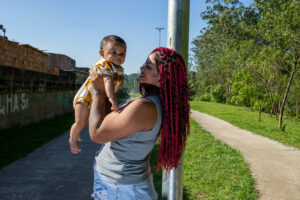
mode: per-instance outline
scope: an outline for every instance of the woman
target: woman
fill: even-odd
[[[141,68],[141,74],[137,81],[140,85],[140,91],[143,96],[128,103],[117,112],[113,112],[109,114],[104,118],[104,114],[105,95],[100,95],[104,90],[102,77],[94,71],[91,76],[92,84],[95,92],[89,118],[89,128],[91,140],[97,143],[106,143],[95,159],[94,168],[94,193],[91,195],[96,199],[157,199],[157,194],[154,189],[149,162],[150,153],[160,133],[161,141],[157,166],[165,170],[169,170],[177,166],[185,145],[186,137],[189,132],[189,118],[188,91],[186,72],[184,61],[180,55],[173,50],[166,48],[157,48],[151,52],[146,62]]]

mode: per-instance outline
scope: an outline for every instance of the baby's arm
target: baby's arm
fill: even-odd
[[[115,87],[114,85],[113,76],[103,74],[104,85],[105,87],[106,94],[109,100],[112,105],[111,109],[115,111],[117,111],[117,103],[115,93]]]

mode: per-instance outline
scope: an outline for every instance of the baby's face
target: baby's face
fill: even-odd
[[[124,63],[126,54],[126,45],[115,42],[110,42],[106,44],[103,49],[100,50],[100,54],[105,60],[110,62],[116,65],[120,65]]]

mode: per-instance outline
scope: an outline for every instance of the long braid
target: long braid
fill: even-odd
[[[190,108],[188,102],[188,90],[186,70],[183,58],[177,53],[171,49],[161,47],[155,49],[150,53],[159,52],[156,60],[160,73],[160,94],[163,110],[163,118],[161,130],[161,141],[158,160],[158,166],[166,170],[169,170],[177,167],[183,151],[185,147],[186,138],[189,133],[189,120]]]

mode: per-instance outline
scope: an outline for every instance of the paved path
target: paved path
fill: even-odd
[[[68,143],[69,132],[68,132],[37,149],[25,157],[5,167],[0,170],[0,200],[88,200],[92,191],[93,179],[93,171],[92,166],[95,153],[99,148],[99,145],[92,143],[89,138],[87,126],[81,135],[83,140],[81,143],[82,152],[80,154],[76,155],[71,154]]]
[[[191,117],[216,138],[228,144],[242,153],[251,170],[256,183],[256,187],[261,193],[259,199],[264,200],[300,200],[300,150],[292,147],[286,146],[280,143],[238,128],[224,121],[206,114],[201,113],[197,111],[192,111]]]

